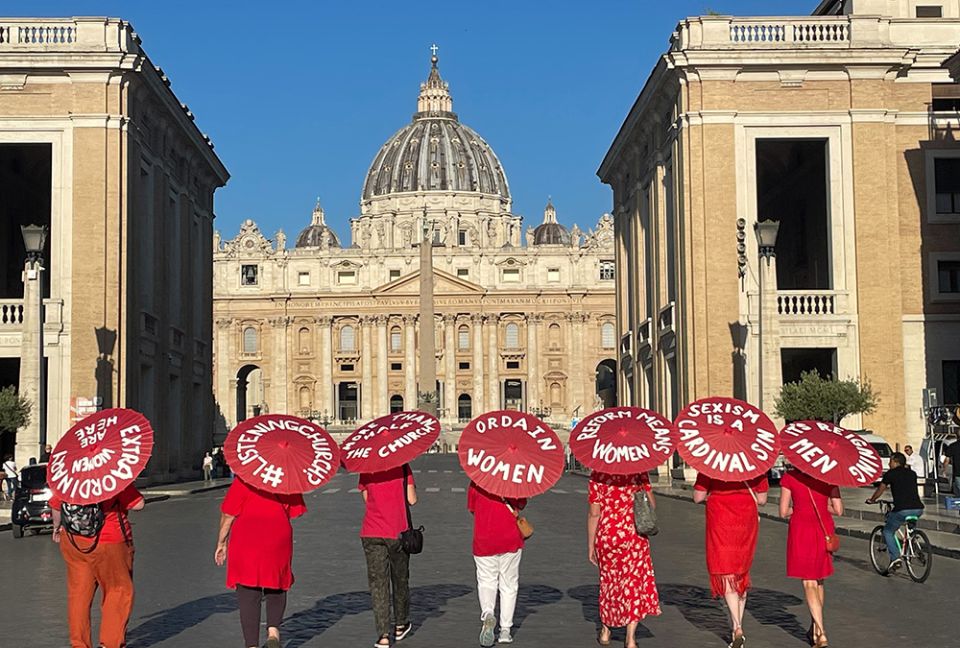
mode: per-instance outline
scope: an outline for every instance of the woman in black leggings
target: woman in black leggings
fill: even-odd
[[[260,647],[260,625],[262,605],[265,601],[268,629],[267,648],[280,648],[280,627],[286,604],[286,593],[294,581],[291,565],[293,546],[290,520],[306,513],[306,508],[302,496],[272,494],[251,487],[235,478],[221,507],[221,522],[215,560],[218,565],[227,564],[227,586],[236,589],[240,614],[241,627],[246,648]]]

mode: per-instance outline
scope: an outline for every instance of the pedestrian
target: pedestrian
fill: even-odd
[[[19,486],[18,469],[16,464],[12,455],[7,455],[3,464],[3,471],[6,482],[6,492],[8,499],[12,499],[14,492]]]
[[[890,456],[889,470],[884,474],[881,482],[874,493],[866,502],[875,503],[883,494],[888,487],[891,491],[893,502],[893,509],[886,517],[883,534],[891,561],[886,570],[888,574],[897,570],[902,564],[900,544],[896,537],[896,533],[909,517],[918,519],[923,515],[924,505],[918,494],[916,473],[906,466],[906,458],[904,454],[896,452]]]
[[[206,452],[203,461],[202,466],[204,478],[204,482],[208,482],[212,481],[213,459],[210,452]]]
[[[611,475],[594,471],[589,481],[588,546],[588,560],[599,568],[599,613],[601,625],[596,639],[600,645],[609,645],[612,627],[626,627],[625,648],[636,648],[635,632],[639,622],[648,616],[660,615],[661,611],[648,538],[637,534],[634,519],[634,498],[644,490],[653,508],[655,501],[647,475]]]
[[[409,587],[409,555],[403,549],[399,540],[400,534],[408,528],[407,507],[417,504],[417,495],[414,480],[408,464],[378,473],[360,473],[358,488],[365,503],[365,512],[360,532],[361,542],[366,561],[369,586],[378,638],[374,646],[389,646],[392,641],[402,641],[413,629],[409,619],[410,602]],[[395,627],[391,628],[391,608]]]
[[[488,647],[495,645],[495,628],[497,621],[495,614],[498,591],[500,598],[500,620],[499,643],[513,643],[511,632],[518,590],[519,569],[524,542],[523,536],[518,528],[516,512],[526,507],[526,499],[507,499],[493,495],[471,482],[467,496],[467,508],[474,516],[473,553],[477,575],[478,595],[481,611],[481,629],[479,641],[481,646]]]
[[[952,490],[955,495],[960,496],[960,437],[949,445],[942,449],[943,461],[943,467],[942,472],[946,473],[948,465],[952,470]]]
[[[906,459],[906,465],[914,471],[919,478],[924,478],[926,474],[926,470],[924,464],[924,460],[920,455],[915,453],[913,447],[907,444],[904,448],[904,452]]]
[[[825,579],[833,574],[833,554],[827,549],[826,536],[835,534],[833,515],[843,515],[843,504],[839,489],[791,468],[783,476],[780,483],[781,493],[779,508],[781,517],[789,519],[786,555],[787,577],[801,579],[806,602],[811,615],[811,625],[807,635],[808,643],[818,648],[827,648],[828,642],[824,621]]]
[[[67,613],[71,648],[92,648],[90,610],[97,588],[102,591],[100,628],[98,646],[102,648],[120,648],[125,645],[126,631],[134,600],[133,566],[134,560],[133,535],[127,512],[144,509],[144,498],[134,486],[130,485],[113,497],[99,504],[85,505],[66,504],[56,494],[48,501],[53,513],[53,542],[58,543],[66,568],[67,596]],[[102,519],[102,525],[97,529],[97,518]]]
[[[226,587],[236,590],[242,632],[246,648],[260,647],[261,604],[266,606],[267,636],[266,648],[280,648],[280,626],[286,607],[287,593],[295,579],[292,571],[293,533],[290,520],[304,515],[307,509],[301,494],[281,495],[256,489],[239,479],[233,481],[221,506],[221,516],[218,540],[214,558],[218,567],[227,562]]]
[[[751,585],[750,572],[756,548],[759,528],[759,507],[765,505],[767,499],[768,483],[764,475],[748,481],[722,481],[699,474],[694,489],[694,503],[706,503],[706,560],[711,583],[711,593],[716,598],[723,598],[727,606],[732,624],[731,648],[743,648],[745,640],[742,623],[748,592]]]
[[[50,456],[52,452],[52,447],[50,444],[46,444],[43,451],[41,453],[39,461],[41,463],[48,463],[50,459]]]

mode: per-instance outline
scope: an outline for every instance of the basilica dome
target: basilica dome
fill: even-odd
[[[391,136],[377,154],[366,176],[362,196],[363,201],[393,193],[431,191],[454,192],[474,192],[496,196],[505,201],[510,201],[509,187],[502,165],[491,147],[473,130],[460,122],[457,115],[452,111],[452,99],[447,84],[440,76],[437,66],[438,59],[434,54],[429,78],[421,86],[417,110],[411,122]]]
[[[298,248],[327,247],[341,247],[339,240],[335,232],[325,223],[324,212],[318,199],[312,215],[311,223],[299,233],[295,245]]]
[[[568,230],[561,224],[557,220],[555,208],[550,200],[547,205],[544,212],[544,221],[534,230],[533,237],[533,243],[536,245],[570,245],[571,241],[571,236]]]

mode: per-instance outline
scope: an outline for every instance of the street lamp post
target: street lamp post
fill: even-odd
[[[26,263],[24,273],[24,303],[25,323],[30,322],[33,330],[28,333],[28,328],[24,327],[24,351],[21,366],[21,382],[27,384],[31,392],[35,389],[36,399],[36,437],[29,439],[24,464],[29,457],[37,456],[46,443],[46,400],[43,361],[44,357],[43,340],[43,327],[44,315],[42,282],[43,264],[43,253],[49,228],[41,225],[21,225],[21,231],[26,254]],[[35,353],[36,371],[30,371],[26,366],[33,363],[31,356]],[[36,300],[36,304],[32,305],[30,300]],[[29,282],[33,282],[32,288]]]
[[[758,340],[759,354],[758,371],[759,399],[758,406],[763,411],[764,403],[763,369],[764,359],[763,330],[763,302],[765,297],[764,288],[764,276],[770,264],[770,260],[776,256],[775,248],[780,224],[779,221],[768,220],[755,222],[755,231],[758,243],[758,256],[767,266],[759,268],[758,326]]]

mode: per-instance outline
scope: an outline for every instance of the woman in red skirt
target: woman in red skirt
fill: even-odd
[[[626,627],[625,648],[636,648],[635,633],[638,624],[648,615],[659,615],[661,611],[652,562],[648,537],[637,535],[634,520],[634,496],[641,491],[646,491],[653,507],[655,503],[646,474],[621,476],[593,472],[589,483],[588,558],[600,570],[599,607],[601,626],[598,636],[598,644],[606,645],[610,644],[610,627]]]
[[[768,487],[766,477],[762,476],[749,481],[729,482],[712,479],[702,474],[697,477],[694,493],[694,502],[699,503],[706,502],[706,561],[711,580],[711,590],[714,597],[724,597],[732,622],[732,648],[742,648],[744,644],[742,622],[748,591],[751,585],[749,572],[754,558],[759,528],[759,506],[766,504]]]
[[[781,484],[780,515],[789,520],[786,563],[788,577],[801,579],[805,597],[811,616],[811,627],[808,633],[808,639],[811,645],[821,648],[828,647],[823,618],[824,596],[824,579],[833,574],[833,555],[827,551],[825,535],[835,533],[832,514],[843,515],[843,505],[838,488],[791,469],[782,477]]]
[[[261,603],[266,602],[268,634],[266,648],[281,648],[279,628],[286,607],[286,593],[294,581],[291,565],[293,548],[291,520],[304,514],[307,510],[302,495],[284,495],[268,493],[249,486],[235,478],[222,504],[219,537],[215,555],[217,565],[227,564],[227,587],[236,589],[245,646],[255,648],[260,646]]]

